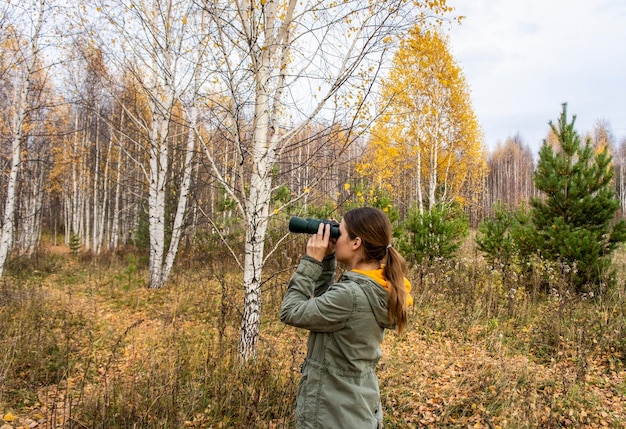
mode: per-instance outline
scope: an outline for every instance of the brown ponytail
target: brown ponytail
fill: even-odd
[[[408,293],[405,287],[404,280],[406,273],[406,262],[400,253],[391,246],[392,228],[388,216],[381,210],[370,206],[349,210],[344,216],[346,229],[350,238],[360,237],[363,244],[365,261],[379,261],[384,266],[383,273],[389,286],[388,312],[390,320],[395,323],[399,331],[403,330],[407,322]]]
[[[406,262],[400,253],[392,247],[387,249],[387,260],[383,270],[384,275],[390,285],[389,308],[389,315],[391,319],[395,321],[399,332],[402,332],[407,322],[408,293],[405,287],[404,280],[406,272]]]

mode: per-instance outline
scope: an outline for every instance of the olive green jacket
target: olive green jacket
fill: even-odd
[[[362,429],[382,427],[382,413],[378,381],[375,372],[375,368],[381,356],[381,346],[385,328],[395,328],[388,318],[388,293],[383,287],[365,275],[352,272],[345,272],[339,282],[333,283],[336,264],[334,257],[321,263],[305,255],[292,277],[281,307],[280,318],[284,323],[310,331],[305,362],[302,367],[302,377],[296,400],[297,429],[312,428]]]

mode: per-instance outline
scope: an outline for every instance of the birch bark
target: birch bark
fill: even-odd
[[[121,197],[120,193],[121,189],[121,173],[122,169],[121,154],[121,150],[118,156],[117,168],[114,193],[113,197],[114,204],[111,222],[111,231],[109,248],[114,252],[117,250],[119,244],[120,224],[120,203]]]
[[[163,276],[166,280],[169,276],[174,263],[175,257],[178,252],[179,244],[184,230],[183,227],[186,211],[193,169],[193,163],[196,139],[193,130],[197,122],[199,113],[197,107],[192,107],[189,118],[191,125],[190,131],[188,132],[184,165],[183,176],[180,186],[179,196],[172,230],[172,234],[169,248],[166,256]]]
[[[165,188],[168,169],[168,151],[167,138],[169,130],[169,114],[174,97],[164,86],[165,93],[163,99],[153,101],[151,112],[153,117],[149,137],[150,142],[149,153],[149,192],[148,205],[150,246],[149,265],[149,288],[154,289],[161,288],[165,282],[163,268],[163,260],[165,245]],[[157,75],[153,78],[158,82],[162,76]]]
[[[16,190],[21,163],[21,155],[25,122],[28,110],[28,96],[35,70],[35,66],[39,55],[39,39],[44,18],[45,6],[45,0],[39,0],[37,17],[35,21],[34,30],[27,52],[23,68],[20,72],[20,80],[17,86],[14,102],[15,110],[11,126],[12,140],[10,170],[8,177],[3,220],[0,236],[0,278],[3,272],[5,263],[12,246],[15,226]]]

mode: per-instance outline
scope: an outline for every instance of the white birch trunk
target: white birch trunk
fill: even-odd
[[[28,180],[24,185],[21,191],[22,196],[19,229],[16,246],[21,254],[25,254],[29,256],[33,255],[40,238],[41,226],[41,213],[43,198],[43,169],[37,169],[31,174],[34,176],[32,180]]]
[[[261,315],[261,293],[260,289],[264,250],[264,243],[269,211],[270,189],[267,178],[267,166],[269,159],[266,152],[269,112],[269,99],[266,94],[258,94],[255,116],[254,157],[253,170],[250,180],[250,189],[246,207],[246,230],[244,268],[244,308],[240,336],[240,350],[243,361],[247,361],[255,356],[260,327]],[[263,82],[258,84],[263,88]]]
[[[43,185],[44,177],[43,170],[41,170],[36,179],[32,189],[33,190],[32,201],[33,205],[30,226],[25,232],[26,238],[26,251],[28,256],[32,256],[34,253],[41,238],[41,215],[43,204]]]
[[[450,153],[447,158],[445,173],[442,182],[443,182],[443,186],[441,200],[442,204],[447,202],[448,194],[448,180],[450,176],[450,171],[453,155],[454,154]]]
[[[431,211],[436,202],[437,173],[438,153],[438,147],[434,144],[430,149],[430,165],[428,189],[428,209]]]
[[[150,134],[149,163],[149,194],[148,205],[150,250],[149,261],[149,288],[156,289],[160,288],[164,285],[163,272],[163,259],[165,244],[165,187],[168,169],[168,150],[166,138],[167,137],[168,121],[164,114],[159,112],[155,102],[153,113],[152,129]]]
[[[164,269],[165,241],[165,221],[166,185],[169,168],[169,155],[168,142],[171,110],[175,99],[174,86],[175,71],[171,51],[172,47],[171,21],[172,3],[168,0],[163,1],[154,0],[153,14],[148,17],[148,25],[152,32],[154,52],[148,52],[151,56],[151,68],[153,72],[150,92],[152,121],[149,136],[149,195],[148,202],[150,249],[149,264],[149,288],[154,289],[161,288],[167,280]],[[159,16],[156,11],[164,11],[167,15]]]
[[[94,254],[98,255],[98,244],[99,224],[98,219],[100,214],[99,199],[100,162],[101,156],[99,133],[99,127],[100,123],[99,116],[99,107],[96,107],[96,128],[94,145],[95,147],[95,161],[92,167],[93,172],[92,195],[93,218],[92,223],[92,227],[91,248]]]
[[[417,170],[416,174],[417,184],[416,186],[417,190],[417,198],[419,214],[424,215],[423,193],[422,188],[422,168],[421,166],[422,162],[421,149],[419,145],[416,151],[417,155]]]
[[[253,126],[253,155],[252,172],[250,178],[250,189],[246,203],[246,234],[244,268],[244,308],[240,336],[240,358],[245,362],[255,357],[260,328],[262,310],[261,305],[261,290],[265,240],[268,223],[271,193],[272,168],[276,159],[276,152],[278,133],[271,132],[271,124],[275,121],[281,110],[281,101],[285,83],[285,75],[280,73],[273,88],[270,82],[273,66],[282,70],[286,67],[288,50],[290,43],[290,29],[296,4],[296,0],[290,0],[285,11],[279,10],[277,4],[272,1],[265,4],[266,18],[264,24],[264,44],[258,52],[253,46],[253,53],[259,57],[253,57],[255,88],[255,106]],[[285,14],[281,27],[277,29],[274,25],[278,13]],[[254,30],[249,28],[250,34],[254,34]]]
[[[195,132],[200,116],[200,110],[197,105],[198,93],[200,86],[200,75],[202,62],[204,55],[202,47],[198,46],[198,52],[191,82],[190,97],[189,106],[184,110],[189,124],[187,139],[185,158],[183,169],[183,175],[179,190],[179,196],[172,231],[169,249],[167,253],[162,277],[164,283],[168,279],[175,260],[182,235],[184,231],[183,227],[187,209],[188,196],[191,185],[192,176],[194,169],[193,163],[196,144],[196,136]],[[206,16],[203,12],[200,33],[206,32],[205,21]]]
[[[260,158],[258,172],[253,172],[250,184],[250,194],[247,209],[244,269],[244,309],[240,337],[240,350],[242,359],[246,361],[255,357],[258,337],[260,332],[261,312],[261,279],[264,251],[264,244],[268,221],[270,194],[270,187],[267,178],[267,158]]]
[[[621,205],[622,213],[623,217],[626,213],[626,179],[624,176],[626,172],[626,158],[625,156],[619,166],[620,174],[619,187],[620,193],[619,193]]]
[[[86,155],[81,158],[83,162],[81,178],[83,182],[81,188],[81,199],[83,207],[83,210],[80,222],[82,224],[81,228],[82,230],[80,235],[83,239],[85,250],[91,250],[91,245],[92,243],[90,238],[92,214],[92,205],[90,204],[89,193],[89,185],[91,178],[91,170],[88,166],[87,158]],[[83,141],[83,148],[86,148],[87,142],[86,137]]]
[[[78,148],[78,115],[76,115],[74,123],[74,135],[72,147],[71,178],[72,181],[71,186],[72,191],[70,199],[71,200],[70,211],[71,223],[68,223],[71,227],[66,235],[66,244],[69,244],[71,234],[79,234],[79,214],[80,208],[79,199],[78,164],[79,151]]]
[[[28,109],[28,96],[31,82],[35,69],[36,60],[39,52],[38,40],[43,22],[45,0],[39,0],[39,11],[28,54],[19,84],[16,89],[15,108],[16,109],[11,128],[12,138],[10,171],[8,177],[3,220],[0,236],[0,277],[2,276],[6,260],[11,249],[15,226],[16,190],[21,161],[21,155],[24,125]]]
[[[70,195],[70,193],[65,190],[63,191],[64,197],[63,195],[64,207],[64,223],[65,227],[64,238],[64,244],[68,244],[70,240],[70,231],[71,219],[72,201]]]
[[[109,180],[109,169],[110,165],[113,140],[110,136],[107,148],[107,153],[105,158],[105,162],[102,180],[102,195],[100,207],[100,217],[99,221],[95,222],[98,225],[94,229],[95,242],[94,251],[97,256],[102,252],[102,246],[104,242],[104,234],[107,217],[108,208],[109,190],[108,184]],[[113,131],[112,126],[110,135],[112,136]]]
[[[118,159],[117,172],[115,185],[114,198],[114,204],[112,218],[111,236],[110,243],[110,248],[115,252],[117,249],[119,244],[120,222],[120,202],[121,198],[120,191],[121,172],[122,168],[121,159]],[[120,155],[121,158],[121,152]]]
[[[199,116],[199,109],[195,107],[191,107],[190,117],[191,126],[188,133],[183,176],[179,194],[179,198],[173,226],[171,239],[165,262],[165,266],[163,272],[164,281],[167,281],[173,265],[183,231],[183,223],[187,207],[188,195],[191,183],[191,179],[193,170],[193,158],[195,147],[195,134],[194,130]]]
[[[122,158],[124,141],[124,134],[120,132],[120,141],[118,142],[120,149],[118,150],[117,165],[117,170],[114,195],[114,204],[111,224],[112,222],[110,241],[110,248],[115,252],[117,249],[119,244],[120,224],[120,207],[121,197],[120,193],[121,187]],[[121,109],[120,116],[119,129],[123,130],[125,114],[124,109]],[[112,132],[111,136],[113,136]]]

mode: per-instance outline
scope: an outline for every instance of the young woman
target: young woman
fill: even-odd
[[[339,228],[340,236],[336,239],[330,238],[330,227],[322,223],[317,233],[308,238],[306,252],[291,279],[281,307],[280,318],[284,323],[310,331],[307,347],[307,356],[302,367],[302,378],[296,401],[297,428],[336,428],[347,429],[382,428],[382,413],[378,381],[374,370],[381,356],[381,345],[385,329],[403,328],[407,320],[407,307],[412,304],[409,281],[405,278],[406,266],[404,259],[391,245],[392,229],[387,215],[381,210],[369,207],[352,209],[345,214]],[[336,260],[344,264],[349,268],[338,282],[334,283]]]

